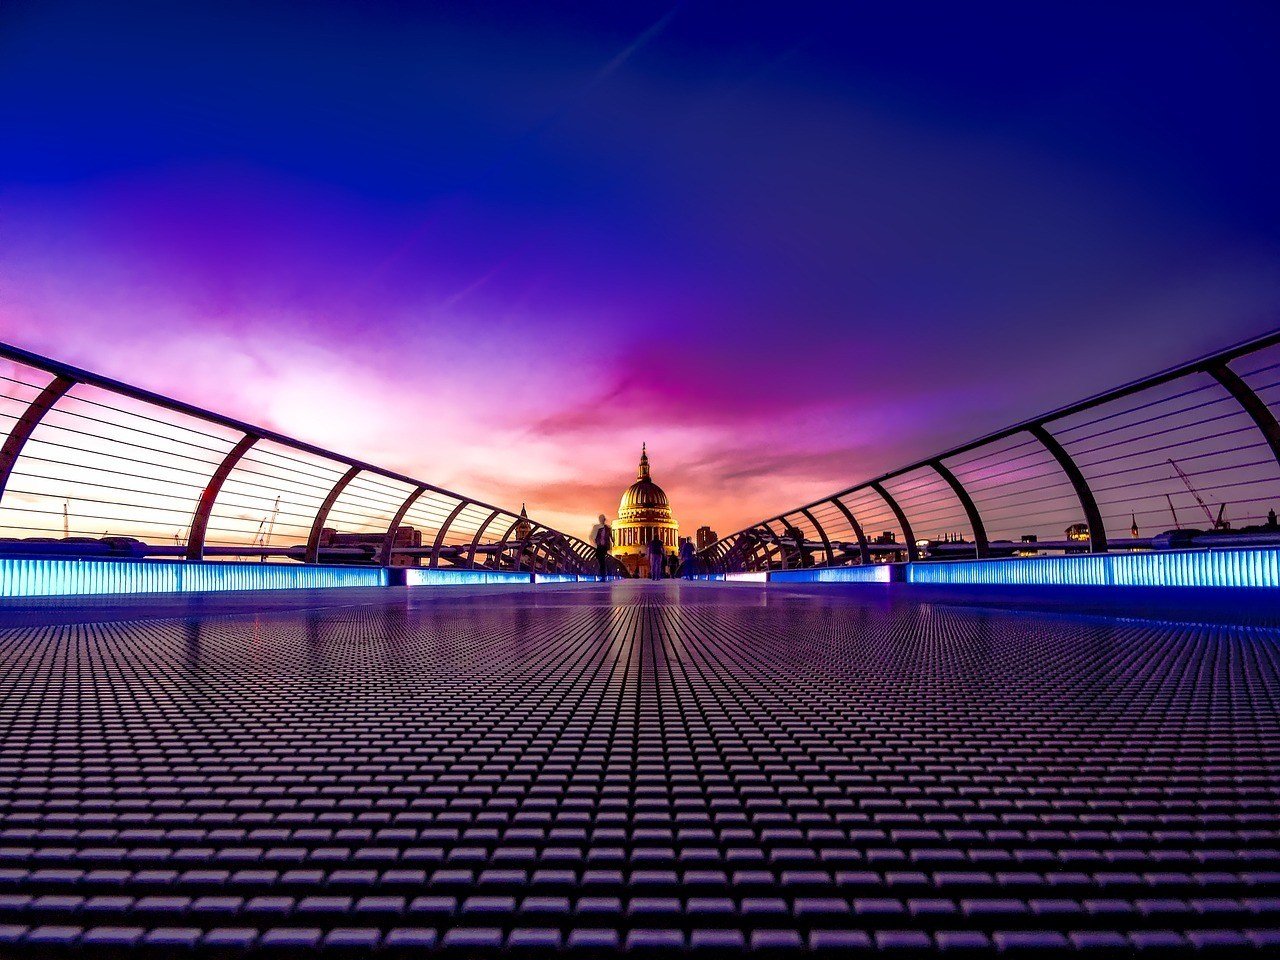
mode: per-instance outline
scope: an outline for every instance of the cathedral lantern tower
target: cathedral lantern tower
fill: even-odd
[[[624,492],[619,505],[617,520],[613,525],[614,537],[613,553],[632,575],[647,576],[649,572],[647,548],[650,541],[656,537],[661,539],[668,553],[675,551],[678,545],[678,523],[674,517],[666,493],[652,479],[646,445],[642,445],[642,452],[635,482]]]

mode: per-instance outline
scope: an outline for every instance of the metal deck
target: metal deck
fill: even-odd
[[[436,949],[460,956],[758,951],[766,955],[884,953],[1130,955],[1135,951],[1236,955],[1280,945],[1280,645],[1276,628],[1148,621],[949,605],[879,588],[627,583],[599,586],[297,592],[277,595],[32,602],[0,608],[0,952],[3,956],[134,953],[415,955]]]

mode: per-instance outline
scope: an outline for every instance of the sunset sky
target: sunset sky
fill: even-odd
[[[1280,325],[1280,139],[1274,113],[1280,85],[1280,5],[994,5],[470,3],[73,3],[0,1],[0,339],[508,506],[580,535],[632,480],[642,440],[686,534],[705,522],[723,532],[1018,419]]]

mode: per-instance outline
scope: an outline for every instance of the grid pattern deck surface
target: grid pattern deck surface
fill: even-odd
[[[626,583],[466,592],[346,591],[251,600],[54,604],[1,611],[0,615],[0,956],[168,954],[410,956],[437,951],[460,957],[751,952],[761,955],[1238,955],[1279,946],[1280,631],[949,607],[853,586],[800,589],[739,585]]]

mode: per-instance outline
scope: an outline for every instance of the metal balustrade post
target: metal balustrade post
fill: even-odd
[[[1107,538],[1101,515],[1095,498],[1085,477],[1066,450],[1047,430],[1043,424],[1034,424],[1026,428],[1028,432],[1039,441],[1058,463],[1071,483],[1084,513],[1086,522],[1090,533],[1090,551],[1096,553],[1105,553],[1108,548]]]
[[[529,535],[524,539],[525,547],[523,553],[527,555],[528,567],[531,572],[535,573],[545,571],[548,557],[547,543],[544,538],[538,536],[540,528],[535,524],[530,527]],[[539,561],[542,565],[542,571],[539,570]]]
[[[544,527],[543,543],[547,546],[547,559],[556,565],[547,572],[573,572],[574,564],[569,558],[573,555],[567,541],[556,532]]]
[[[502,512],[494,509],[479,527],[470,545],[468,553],[466,567],[473,570],[475,566],[475,554],[486,530],[493,520],[497,518]]]
[[[749,559],[746,533],[735,534],[732,544],[725,547],[718,560],[727,572],[730,568],[730,564],[734,563],[741,564],[744,570]]]
[[[410,509],[428,488],[424,485],[418,485],[404,500],[391,520],[379,554],[379,565],[389,567],[392,555],[394,539],[396,532]]]
[[[203,553],[206,540],[208,523],[217,498],[227,478],[243,457],[260,438],[251,434],[246,434],[226,454],[207,483],[198,501],[189,529],[185,555],[187,561],[199,561],[203,559]]]
[[[773,557],[775,553],[779,554],[781,565],[780,569],[787,569],[787,558],[786,551],[779,536],[767,520],[761,525],[767,533],[769,547],[764,552],[764,563],[768,569],[773,569]]]
[[[555,572],[554,564],[563,563],[563,558],[560,551],[560,545],[548,534],[544,533],[538,540],[547,572]]]
[[[982,519],[976,505],[965,488],[950,470],[938,459],[929,462],[929,466],[945,481],[957,497],[966,513],[973,533],[976,558],[981,559],[989,556],[989,542]]]
[[[764,561],[766,569],[775,569],[773,558],[776,553],[780,564],[776,569],[788,569],[788,561],[786,547],[780,535],[772,527],[768,521],[762,525],[768,533],[770,546],[765,550]]]
[[[528,539],[529,567],[531,572],[550,572],[549,565],[554,555],[551,545],[546,537],[538,534],[541,529],[538,525],[532,525]]]
[[[496,557],[500,568],[504,553],[510,548],[510,537],[521,520],[518,516],[513,516],[513,521],[501,537],[497,542],[500,546]],[[513,568],[519,570],[518,556],[512,560]]]
[[[568,542],[553,534],[555,538],[555,548],[559,565],[556,572],[565,573],[577,573],[580,560],[573,552]]]
[[[782,532],[779,536],[778,541],[784,566],[783,569],[799,569],[804,567],[804,533],[784,518],[782,522]],[[786,540],[792,540],[792,550],[788,552]]]
[[[1206,366],[1207,372],[1225,388],[1240,405],[1262,434],[1273,457],[1280,466],[1280,424],[1265,402],[1223,361]]]
[[[432,550],[428,566],[431,570],[438,568],[439,555],[444,539],[451,524],[458,515],[470,501],[460,500],[448,515],[438,530],[437,535],[433,543]]]
[[[872,561],[866,537],[861,526],[847,506],[837,498],[833,498],[832,502],[842,514],[850,525],[858,542],[861,561],[862,565],[870,565]]]
[[[48,412],[78,381],[62,376],[55,376],[28,405],[21,416],[17,419],[0,449],[0,501],[2,499],[12,472],[27,441]]]
[[[585,574],[590,572],[590,565],[593,558],[593,551],[586,543],[575,538],[571,541],[568,537],[563,537],[568,557],[573,557],[572,572],[579,574]]]
[[[564,573],[573,565],[567,561],[568,553],[568,545],[561,542],[556,534],[543,526],[544,535],[543,540],[544,556],[548,573]]]
[[[782,569],[798,569],[804,566],[804,534],[793,525],[784,520],[782,520],[782,533],[776,535],[781,560],[783,565]],[[788,552],[787,543],[788,539],[792,540],[792,550]]]
[[[814,527],[821,539],[826,556],[826,566],[834,566],[835,562],[834,554],[829,537],[812,512],[806,508],[802,508],[800,511],[809,521]]]
[[[770,551],[766,547],[766,541],[758,533],[752,534],[751,551],[749,562],[758,567],[762,565],[767,569],[767,564]],[[758,527],[753,529],[759,531]]]
[[[319,555],[319,543],[323,527],[332,508],[337,499],[355,477],[361,472],[361,468],[353,465],[334,485],[319,508],[313,521],[304,556],[304,563],[317,563]]]
[[[572,544],[568,539],[550,530],[555,547],[556,554],[562,567],[556,572],[569,573],[577,572],[577,566],[581,559],[576,553]]]
[[[715,562],[720,571],[726,573],[730,572],[730,562],[740,562],[746,564],[744,538],[739,534],[731,543],[716,547],[716,558]],[[736,556],[739,560],[733,560]]]
[[[770,525],[766,522],[757,528],[760,543],[759,562],[767,569],[771,569],[772,559],[777,547],[777,536]],[[783,562],[785,569],[785,555]]]
[[[904,511],[897,502],[879,482],[872,482],[868,486],[880,496],[890,508],[898,523],[906,541],[906,551],[909,562],[918,562],[919,554],[914,533]]]

